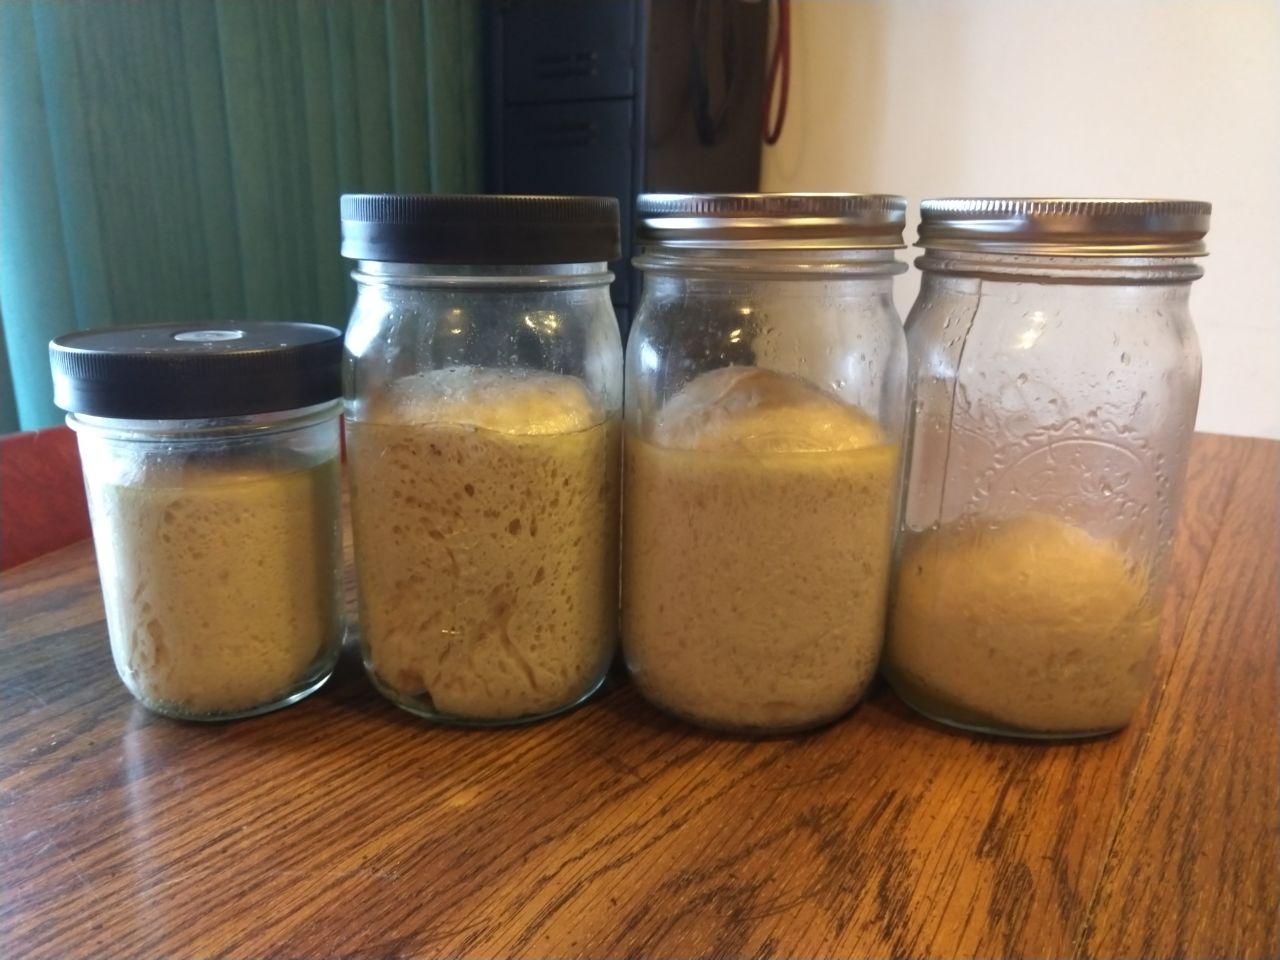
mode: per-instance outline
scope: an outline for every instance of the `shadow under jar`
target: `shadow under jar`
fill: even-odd
[[[358,295],[346,337],[347,438],[363,656],[377,689],[398,705],[425,718],[454,724],[497,725],[537,720],[580,704],[601,685],[614,653],[617,633],[619,428],[622,351],[606,262],[619,256],[618,205],[606,198],[350,195],[342,198],[343,255],[357,260]]]
[[[182,719],[221,720],[260,714],[295,702],[320,687],[332,672],[343,638],[340,505],[340,330],[299,322],[225,325],[107,328],[62,336],[50,343],[56,401],[78,437],[112,654],[120,677],[133,695],[152,711]]]
[[[933,199],[922,203],[920,294],[908,318],[912,403],[908,431],[907,484],[885,672],[896,692],[919,712],[944,723],[981,732],[1047,738],[1090,736],[1115,730],[1129,723],[1150,685],[1167,568],[1196,414],[1200,380],[1200,355],[1188,308],[1189,284],[1203,273],[1193,258],[1202,255],[1211,207],[1191,200]]]
[[[899,475],[899,443],[905,404],[906,339],[892,301],[892,277],[906,269],[893,255],[901,246],[905,204],[901,197],[865,195],[645,195],[639,199],[644,286],[627,353],[623,563],[623,645],[627,665],[642,694],[658,707],[702,726],[752,734],[784,733],[826,724],[850,710],[865,695],[881,653]]]

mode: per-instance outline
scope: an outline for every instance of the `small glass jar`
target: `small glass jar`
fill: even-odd
[[[601,685],[612,658],[617,636],[619,427],[622,353],[606,262],[619,256],[618,204],[610,198],[351,195],[342,198],[344,256],[355,259],[358,294],[346,339],[347,434],[363,655],[367,671],[377,688],[397,705],[431,720],[468,725],[498,725],[536,720],[579,705]]]
[[[656,706],[701,726],[768,735],[812,727],[837,719],[860,701],[876,671],[882,645],[899,472],[899,444],[905,405],[906,340],[892,301],[892,277],[906,269],[893,255],[901,247],[905,202],[898,196],[834,195],[646,195],[639,199],[644,284],[627,354],[624,504],[623,645],[628,667],[641,692]]]
[[[918,711],[941,722],[981,732],[1047,738],[1089,736],[1128,724],[1150,685],[1165,579],[1196,413],[1200,380],[1200,355],[1188,308],[1189,284],[1198,277],[1210,206],[1188,201],[1031,199],[925,200],[920,231],[922,287],[908,320],[912,401],[908,440],[908,481],[885,671],[896,692]]]
[[[227,326],[159,325],[70,333],[50,344],[56,398],[78,438],[112,653],[120,677],[133,695],[152,711],[187,720],[223,720],[260,714],[295,702],[322,686],[333,670],[343,639],[340,506],[340,330],[311,323],[264,323]]]

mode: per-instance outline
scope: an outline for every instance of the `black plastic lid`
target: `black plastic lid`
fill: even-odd
[[[342,332],[321,324],[280,322],[210,323],[204,324],[158,325],[107,328],[66,334],[49,342],[55,404],[72,413],[126,419],[196,419],[230,417],[297,409],[334,400],[341,395]]]
[[[607,262],[621,257],[618,200],[607,197],[497,195],[433,195],[349,194],[341,196],[342,256],[352,259],[390,262],[471,265],[505,265]]]

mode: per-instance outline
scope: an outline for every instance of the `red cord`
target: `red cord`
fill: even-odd
[[[775,145],[780,138],[786,114],[790,77],[790,0],[778,0],[778,22],[774,49],[770,64],[763,107],[762,132],[764,142],[769,145]],[[776,119],[770,124],[771,107],[781,68],[781,82],[778,94],[778,109]]]

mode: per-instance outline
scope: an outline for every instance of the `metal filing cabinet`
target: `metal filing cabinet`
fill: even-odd
[[[631,267],[634,196],[643,191],[751,191],[758,189],[760,124],[767,25],[767,4],[740,0],[507,0],[487,6],[487,187],[491,192],[613,195],[620,200],[624,259],[613,266],[617,276],[611,292],[624,331],[638,291],[638,275]],[[697,133],[691,89],[699,63],[708,65],[705,79],[716,102],[716,133],[711,139]]]

